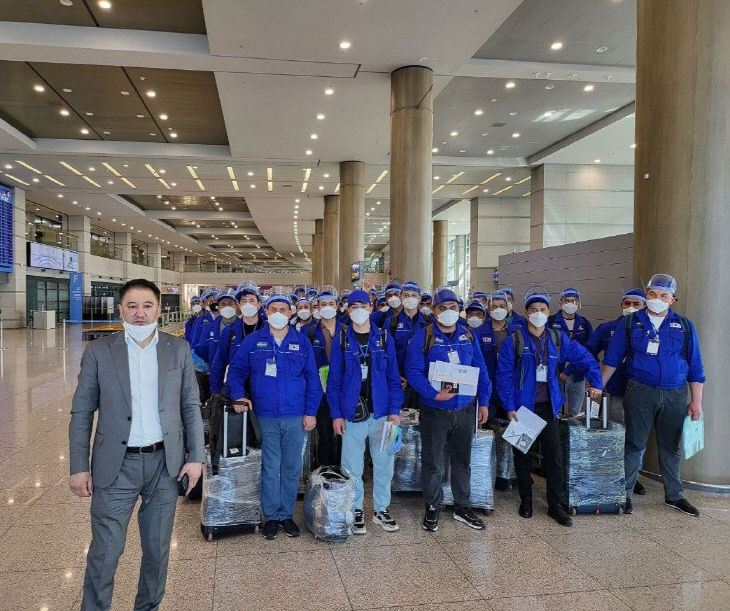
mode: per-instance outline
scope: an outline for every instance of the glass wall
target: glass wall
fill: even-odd
[[[26,228],[25,233],[27,241],[32,241],[71,250],[78,251],[78,241],[76,237],[68,234],[68,217],[56,211],[29,200],[26,204]]]

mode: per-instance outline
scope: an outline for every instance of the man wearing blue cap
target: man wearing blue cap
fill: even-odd
[[[419,309],[425,317],[430,317],[432,313],[432,295],[426,292],[422,292]]]
[[[203,309],[201,296],[193,295],[190,299],[190,307],[193,314],[186,321],[184,327],[184,338],[189,344],[192,340],[192,333],[195,322],[199,317],[203,316]]]
[[[227,327],[231,325],[237,320],[238,308],[238,303],[235,298],[235,294],[230,293],[221,293],[216,297],[217,308],[220,315],[215,319],[213,324],[208,326],[207,336],[200,335],[198,341],[193,347],[195,354],[206,362],[209,368],[216,354],[222,331]]]
[[[191,329],[190,338],[190,342],[191,346],[195,346],[199,341],[201,333],[207,336],[208,327],[213,324],[214,317],[211,311],[211,305],[218,296],[218,291],[214,289],[210,289],[202,294],[201,299],[202,315],[195,318]]]
[[[408,346],[405,369],[408,384],[418,393],[421,405],[420,418],[420,429],[422,440],[422,466],[423,492],[426,509],[422,527],[428,531],[436,531],[438,527],[444,470],[444,455],[448,446],[451,472],[451,483],[455,506],[453,518],[475,529],[484,529],[484,522],[469,508],[470,486],[471,442],[476,422],[486,423],[491,385],[481,352],[473,333],[458,326],[459,312],[458,298],[452,290],[442,287],[433,296],[435,320],[416,333]],[[455,393],[453,387],[436,390],[429,379],[430,364],[437,361],[480,368],[476,397],[478,414],[473,397]]]
[[[602,373],[604,381],[608,382],[625,358],[628,381],[624,398],[624,411],[626,422],[625,448],[626,500],[624,513],[633,513],[632,494],[651,429],[655,425],[660,467],[665,491],[665,504],[687,514],[698,517],[700,512],[684,497],[684,491],[680,477],[680,454],[679,443],[685,418],[689,414],[694,421],[702,417],[702,394],[705,378],[697,333],[693,323],[670,308],[676,301],[677,281],[669,274],[654,274],[646,289],[646,307],[623,318],[623,329],[617,329],[604,355]],[[686,392],[689,383],[691,400]]]
[[[561,309],[549,317],[548,326],[564,333],[571,339],[585,346],[593,331],[590,321],[577,313],[581,305],[581,299],[580,292],[573,288],[567,288],[562,291],[560,298]],[[567,398],[567,411],[570,416],[574,416],[580,412],[585,394],[585,379],[582,372],[577,370],[569,363],[565,363],[561,368],[559,376],[561,381],[564,385],[564,393]]]
[[[547,492],[548,515],[563,526],[572,526],[572,520],[561,505],[563,490],[562,457],[558,416],[565,399],[558,376],[558,364],[569,361],[582,370],[591,384],[591,397],[595,400],[600,400],[603,385],[598,364],[592,356],[583,346],[560,331],[546,327],[548,319],[550,298],[546,291],[536,290],[527,292],[525,307],[528,318],[528,327],[518,329],[505,339],[501,347],[497,364],[497,381],[498,391],[509,420],[515,419],[517,410],[523,406],[532,411],[547,423],[537,438],[541,440]],[[521,501],[518,513],[524,518],[531,518],[533,514],[531,469],[531,458],[514,447],[514,461]]]
[[[317,413],[323,393],[311,345],[307,338],[288,324],[290,305],[286,295],[272,295],[266,302],[267,324],[246,338],[231,361],[228,378],[236,413],[253,409],[257,417],[262,439],[262,508],[266,522],[261,534],[267,539],[274,539],[280,527],[288,537],[296,537],[301,533],[293,518],[302,463],[302,449],[304,442],[304,432],[315,428]],[[250,384],[250,394],[246,389],[247,380]]]
[[[377,327],[382,327],[387,317],[394,312],[396,313],[400,311],[402,307],[401,292],[401,285],[397,282],[391,282],[384,289],[385,302],[388,305],[389,309],[384,312],[376,312],[372,314],[371,320]]]
[[[514,304],[515,298],[514,291],[510,288],[503,288],[499,290],[506,295],[508,300],[508,307],[509,313],[507,318],[508,324],[516,324],[524,328],[527,328],[527,319],[523,316],[514,311]]]
[[[395,456],[381,449],[382,430],[388,421],[396,425],[400,423],[399,413],[403,398],[393,339],[387,330],[375,327],[370,321],[370,300],[366,291],[356,290],[348,296],[348,311],[352,324],[341,328],[338,338],[332,344],[330,367],[327,383],[327,399],[335,433],[342,436],[342,464],[353,476],[355,483],[355,517],[353,530],[354,534],[366,534],[363,507],[364,496],[362,478],[366,442],[369,441],[369,451],[373,464],[373,523],[388,531],[398,530],[398,525],[388,512]]]

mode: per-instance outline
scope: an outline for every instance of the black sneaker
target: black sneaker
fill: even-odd
[[[300,530],[298,526],[293,519],[289,518],[279,522],[279,526],[284,532],[286,536],[294,538],[300,536]]]
[[[382,529],[386,531],[391,532],[399,530],[399,527],[394,519],[390,516],[387,507],[385,510],[379,511],[375,513],[372,519],[373,523],[379,525]]]
[[[273,540],[276,536],[278,531],[279,525],[279,520],[268,520],[264,526],[262,530],[262,535],[265,539],[269,540]]]
[[[366,534],[366,529],[363,510],[357,508],[354,512],[353,534],[357,535],[361,535]]]
[[[637,480],[634,486],[633,493],[641,496],[646,495],[646,490],[642,483],[641,482]]]
[[[440,508],[432,506],[427,506],[422,524],[423,529],[432,532],[438,531],[438,524],[440,512]]]
[[[633,514],[633,510],[632,501],[630,498],[627,498],[622,507],[623,509],[623,513],[627,515]]]
[[[696,517],[700,516],[700,511],[684,498],[683,498],[678,500],[674,501],[665,500],[665,504],[678,510],[686,514]]]
[[[547,514],[552,518],[561,525],[564,526],[569,527],[573,525],[572,519],[564,509],[560,505],[556,505],[549,508]]]
[[[474,529],[481,530],[485,528],[485,524],[474,512],[470,507],[460,507],[454,509],[453,518],[456,520],[464,523]]]

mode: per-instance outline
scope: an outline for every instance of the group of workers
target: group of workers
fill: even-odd
[[[543,288],[530,289],[524,299],[524,317],[515,311],[515,293],[507,288],[490,293],[475,291],[465,305],[448,286],[426,294],[416,282],[391,282],[381,291],[356,289],[339,293],[332,287],[297,289],[291,294],[263,294],[249,282],[230,292],[207,291],[190,301],[193,314],[185,328],[204,401],[211,393],[229,396],[237,412],[254,410],[261,430],[263,537],[273,539],[281,529],[290,538],[300,533],[293,519],[305,432],[316,430],[316,462],[321,465],[342,464],[352,475],[356,486],[354,534],[366,533],[362,479],[367,443],[373,468],[373,523],[389,532],[399,528],[389,509],[394,457],[378,448],[385,424],[399,424],[402,408],[419,409],[425,530],[437,531],[442,506],[442,481],[448,467],[454,499],[453,519],[482,530],[485,522],[469,507],[471,442],[476,427],[494,418],[515,419],[520,406],[531,410],[547,423],[540,434],[547,488],[548,515],[566,527],[573,523],[563,504],[563,473],[558,417],[578,415],[587,395],[599,402],[605,387],[610,396],[610,419],[625,423],[626,514],[633,513],[632,495],[645,493],[637,478],[651,427],[655,426],[666,504],[696,517],[700,512],[685,499],[680,477],[679,440],[685,416],[700,418],[704,376],[696,331],[692,322],[670,310],[677,293],[676,280],[667,274],[656,274],[645,289],[628,289],[620,298],[621,316],[596,328],[581,313],[581,293],[572,287],[561,291],[558,310],[551,311],[551,295]],[[457,388],[435,384],[429,372],[436,361],[472,366],[479,369],[476,395],[460,394]],[[533,512],[530,456],[514,449],[521,517],[530,518]]]

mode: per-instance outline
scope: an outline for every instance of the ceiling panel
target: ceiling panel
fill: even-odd
[[[221,208],[225,211],[232,211],[243,212],[248,211],[245,199],[241,198],[198,196],[192,196],[166,195],[162,196],[148,195],[127,195],[126,198],[144,210],[159,210],[176,208],[179,210],[202,211],[213,211]]]
[[[71,0],[71,6],[62,5],[58,0],[0,0],[0,15],[4,21],[29,22],[51,24],[162,31],[201,34],[205,34],[205,24],[201,0],[111,0],[111,9],[102,9],[96,0]]]

